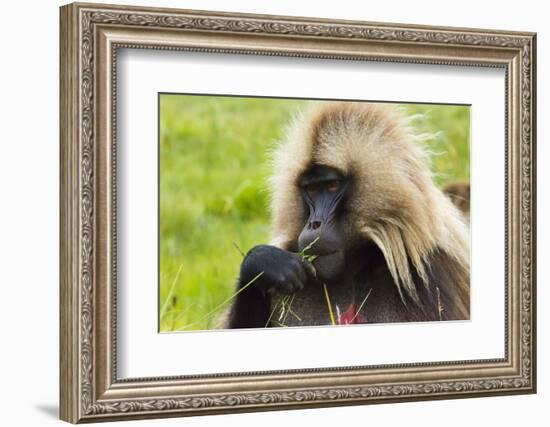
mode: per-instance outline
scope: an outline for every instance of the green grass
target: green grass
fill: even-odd
[[[217,313],[206,316],[234,294],[242,254],[238,248],[245,252],[255,245],[269,241],[269,196],[266,180],[269,175],[269,151],[283,135],[284,127],[294,112],[308,101],[176,95],[161,95],[160,105],[160,331],[211,329],[216,326]],[[467,107],[407,105],[406,109],[412,114],[425,114],[416,126],[420,132],[441,132],[429,142],[430,149],[437,154],[433,159],[433,170],[439,185],[451,180],[469,178],[469,111]]]

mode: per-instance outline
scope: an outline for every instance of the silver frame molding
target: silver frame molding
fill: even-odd
[[[532,33],[283,17],[77,3],[61,7],[60,66],[61,207],[60,230],[60,347],[61,419],[74,423],[83,422],[297,408],[528,393],[536,391],[536,176],[535,105],[536,35]],[[116,60],[118,48],[155,49],[364,61],[380,61],[504,68],[506,75],[506,130],[505,219],[506,258],[504,359],[242,373],[163,378],[116,379],[116,114]]]

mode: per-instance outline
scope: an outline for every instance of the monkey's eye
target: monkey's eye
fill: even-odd
[[[326,187],[329,192],[333,193],[337,192],[340,188],[341,187],[341,183],[340,180],[331,180],[326,183]]]
[[[304,186],[304,188],[307,193],[311,198],[315,197],[318,193],[320,188],[319,184],[315,183],[311,183]]]

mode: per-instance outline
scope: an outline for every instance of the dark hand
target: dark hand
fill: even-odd
[[[241,266],[241,287],[245,286],[258,275],[263,272],[250,286],[261,291],[262,294],[281,293],[290,294],[304,289],[307,283],[315,277],[315,271],[312,265],[308,262],[302,259],[299,255],[273,246],[265,245],[260,245],[253,248],[246,256]]]

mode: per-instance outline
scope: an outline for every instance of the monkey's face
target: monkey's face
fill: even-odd
[[[317,256],[313,262],[319,281],[328,282],[336,280],[343,272],[345,264],[345,258],[346,246],[339,215],[348,186],[348,180],[335,169],[320,165],[314,165],[303,174],[299,181],[302,197],[309,210],[309,216],[298,238],[298,246],[300,251],[306,250],[306,254]]]

